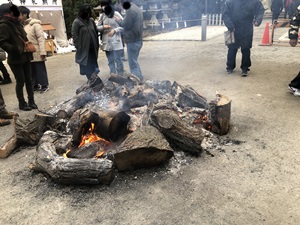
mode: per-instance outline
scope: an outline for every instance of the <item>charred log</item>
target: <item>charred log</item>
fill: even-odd
[[[98,144],[94,142],[92,143],[86,144],[81,147],[73,149],[66,154],[68,158],[86,159],[94,158],[96,155],[99,149]]]
[[[150,102],[157,103],[158,101],[158,94],[152,89],[147,89],[143,91],[139,90],[136,94],[129,97],[128,97],[124,103],[123,108],[124,111],[127,111],[132,108],[140,107],[146,105]]]
[[[182,92],[179,94],[178,99],[178,105],[183,108],[188,107],[195,107],[207,109],[208,107],[207,99],[197,93],[194,89],[188,86],[185,87],[182,87]]]
[[[47,131],[40,140],[40,141],[37,147],[36,157],[31,167],[33,170],[45,172],[50,175],[53,180],[60,183],[73,184],[110,184],[114,178],[113,163],[111,160],[105,159],[79,159],[65,158],[57,154],[54,142],[59,138],[58,134],[52,131]]]
[[[123,141],[114,154],[114,158],[116,167],[119,171],[124,171],[155,166],[161,165],[167,162],[174,155],[173,151],[170,147],[164,136],[154,127],[150,126],[146,126],[144,127],[138,128],[135,132],[130,135]]]
[[[169,142],[173,149],[180,150],[199,156],[202,152],[201,143],[205,136],[205,133],[200,129],[187,123],[180,119],[180,118],[174,111],[170,110],[157,110],[152,113],[151,123],[161,131]]]
[[[231,100],[227,97],[223,95],[218,94],[216,100],[210,102],[209,105],[209,118],[211,121],[211,131],[218,134],[223,135],[227,134],[229,131],[230,126],[231,108]]]

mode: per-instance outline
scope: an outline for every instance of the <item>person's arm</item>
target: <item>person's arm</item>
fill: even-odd
[[[46,49],[44,33],[41,25],[39,24],[35,24],[34,27],[35,33],[38,43],[39,47],[39,51],[41,59],[44,60],[46,56]]]
[[[254,26],[260,26],[260,25],[262,22],[265,10],[262,3],[259,1],[257,1],[256,4],[255,14],[254,21]]]
[[[295,47],[297,44],[298,40],[298,36],[300,21],[300,10],[298,6],[296,13],[295,14],[290,21],[289,37],[290,41],[291,42],[289,42],[292,47]]]
[[[75,19],[72,24],[71,34],[73,39],[73,44],[77,50],[78,47],[78,44],[79,32],[78,19]]]
[[[232,2],[228,1],[227,0],[223,6],[222,10],[223,20],[225,24],[225,25],[229,31],[234,31],[235,27],[231,17],[232,13],[231,11],[232,7]]]

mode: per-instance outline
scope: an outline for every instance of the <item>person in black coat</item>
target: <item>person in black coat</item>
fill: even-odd
[[[281,0],[273,0],[271,5],[272,17],[272,24],[274,24],[274,22],[278,20],[279,16],[283,9],[283,1]]]
[[[25,44],[28,40],[24,29],[18,18],[20,14],[17,6],[10,3],[0,5],[0,47],[5,50],[8,54],[7,61],[13,73],[16,80],[16,94],[19,104],[19,109],[22,110],[27,111],[38,108],[34,100],[34,96],[32,79],[31,74],[31,65],[30,63],[33,57],[31,52],[26,52],[25,48]],[[23,90],[25,85],[28,97],[28,104],[25,100]]]
[[[222,9],[223,18],[225,25],[229,31],[233,31],[235,38],[235,43],[228,45],[227,62],[227,73],[230,74],[232,73],[236,66],[236,55],[239,48],[241,48],[242,56],[242,60],[240,68],[242,69],[242,76],[247,76],[251,66],[250,51],[252,47],[253,35],[253,25],[258,26],[261,24],[265,10],[260,0],[226,0],[226,1]]]
[[[87,4],[82,4],[80,7],[78,17],[73,21],[72,28],[72,36],[74,45],[76,48],[75,62],[79,64],[80,70],[80,74],[86,76],[88,80],[91,78],[93,73],[98,74],[99,70],[98,64],[97,59],[98,61],[98,54],[99,48],[98,33],[95,22],[91,16],[91,7]]]

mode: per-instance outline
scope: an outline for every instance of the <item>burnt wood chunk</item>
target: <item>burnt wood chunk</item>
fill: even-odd
[[[115,151],[114,155],[114,159],[116,167],[119,171],[126,171],[136,169],[149,167],[156,166],[166,163],[174,154],[168,143],[165,138],[155,127],[151,126],[139,127],[134,133],[129,135],[120,145]]]
[[[82,146],[78,148],[73,149],[67,153],[67,157],[70,158],[85,159],[94,158],[96,155],[98,151],[99,147],[97,143],[93,142],[94,143],[89,143]]]
[[[178,105],[183,108],[188,107],[195,107],[207,109],[208,108],[208,104],[206,98],[200,95],[192,88],[188,86],[184,87],[181,87],[182,91],[183,92],[179,93],[178,101]]]
[[[98,75],[97,73],[93,73],[91,77],[86,84],[82,85],[81,87],[76,90],[76,94],[78,94],[82,92],[91,90],[95,92],[97,92],[101,91],[104,87],[104,85],[102,81]]]
[[[192,154],[197,156],[201,154],[202,150],[201,143],[205,136],[205,134],[201,129],[189,124],[181,119],[173,110],[157,110],[152,113],[151,119],[151,123],[160,130],[169,142],[172,148],[177,150],[181,150]]]
[[[211,126],[212,124],[211,131],[213,132],[222,135],[224,135],[228,133],[230,128],[231,106],[231,100],[226,96],[218,94],[216,100],[210,102],[209,105],[209,118],[211,121]]]
[[[113,162],[111,160],[102,158],[103,159],[83,159],[65,158],[57,154],[54,142],[58,139],[59,135],[55,132],[51,131],[47,131],[40,140],[37,149],[35,160],[30,168],[34,170],[45,172],[50,175],[53,180],[60,183],[71,184],[110,184],[114,178]]]
[[[7,158],[18,146],[18,144],[15,133],[14,135],[9,138],[4,145],[0,147],[0,158]]]

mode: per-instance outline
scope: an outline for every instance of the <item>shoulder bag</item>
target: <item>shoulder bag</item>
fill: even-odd
[[[30,53],[36,52],[36,49],[34,45],[29,41],[27,41],[25,42],[23,38],[19,35],[19,38],[23,41],[25,48],[24,52],[32,52]]]

